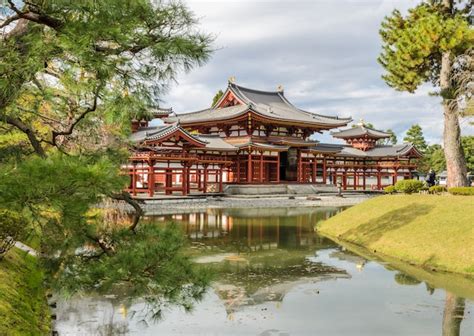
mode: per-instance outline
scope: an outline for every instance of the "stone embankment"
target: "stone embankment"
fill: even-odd
[[[352,195],[346,195],[343,197],[321,195],[299,196],[285,196],[281,195],[270,197],[267,195],[259,197],[258,196],[250,197],[220,197],[168,199],[144,200],[141,205],[147,215],[160,215],[193,212],[206,209],[233,208],[269,208],[292,207],[314,207],[331,206],[335,207],[346,206],[351,206],[362,202],[374,196],[373,195],[357,194]],[[127,203],[114,203],[118,208],[125,211],[131,211],[133,210]]]

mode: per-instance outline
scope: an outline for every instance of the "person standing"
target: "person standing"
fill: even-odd
[[[433,169],[430,169],[428,174],[427,177],[427,183],[429,187],[434,186],[436,183],[436,174]]]

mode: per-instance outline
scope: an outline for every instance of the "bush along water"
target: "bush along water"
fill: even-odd
[[[394,186],[392,185],[388,186],[384,188],[384,193],[388,194],[392,194],[396,192],[396,190]]]
[[[397,192],[405,193],[406,194],[410,194],[419,192],[424,186],[424,182],[422,181],[412,179],[408,179],[406,180],[401,180],[396,183],[394,187]]]

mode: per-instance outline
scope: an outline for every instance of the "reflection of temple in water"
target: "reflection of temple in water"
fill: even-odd
[[[321,239],[314,234],[314,228],[317,222],[328,218],[336,213],[339,209],[319,211],[310,208],[306,209],[267,208],[265,209],[208,209],[202,212],[161,216],[153,218],[165,221],[173,221],[180,224],[188,238],[194,243],[201,243],[209,247],[216,247],[228,250],[232,247],[237,252],[245,252],[267,250],[278,248],[301,248],[315,245]]]
[[[156,217],[152,219],[167,222],[174,221],[182,228],[194,248],[198,250],[199,262],[205,261],[218,275],[213,287],[216,293],[222,301],[230,318],[232,313],[250,305],[256,305],[266,302],[281,302],[289,290],[310,278],[316,281],[331,277],[348,276],[345,272],[317,262],[310,261],[307,257],[313,255],[319,248],[335,247],[334,243],[317,235],[314,228],[317,223],[331,217],[341,209],[293,208],[277,208],[241,209],[208,209],[202,212],[171,215]]]

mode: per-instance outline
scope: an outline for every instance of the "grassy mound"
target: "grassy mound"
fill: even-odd
[[[462,197],[449,195],[444,196],[432,195],[388,195],[374,198],[350,208],[320,224],[317,228],[318,232],[328,236],[362,246],[370,250],[408,262],[441,270],[466,274],[474,275],[474,196],[466,196]]]
[[[49,312],[42,283],[43,277],[41,271],[37,265],[35,257],[27,255],[24,252],[14,248],[0,262],[0,335],[48,335],[50,332],[50,319]]]

